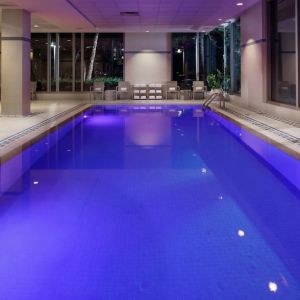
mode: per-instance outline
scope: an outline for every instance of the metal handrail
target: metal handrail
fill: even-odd
[[[225,108],[225,97],[224,97],[222,92],[218,93],[213,93],[209,98],[205,100],[202,106],[203,110],[206,110],[213,101],[218,97],[219,97],[220,105],[221,108]]]

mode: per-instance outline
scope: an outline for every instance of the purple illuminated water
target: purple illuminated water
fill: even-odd
[[[10,300],[61,299],[67,300],[96,299],[173,299],[183,300],[202,299],[244,299],[300,299],[300,223],[299,162],[291,158],[213,114],[204,115],[199,108],[161,107],[110,108],[95,107],[1,166],[0,233],[0,299]],[[274,166],[270,166],[261,156]],[[249,146],[260,154],[250,150]]]

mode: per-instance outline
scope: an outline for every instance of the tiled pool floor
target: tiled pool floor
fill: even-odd
[[[18,156],[10,169],[14,174],[24,168],[25,174],[1,197],[0,216],[0,299],[10,300],[121,299],[205,300],[266,299],[295,300],[300,294],[300,244],[298,230],[300,226],[300,210],[299,193],[284,182],[265,164],[213,118],[200,114],[198,110],[177,108],[152,110],[126,108],[120,109],[97,107],[82,117],[82,122],[58,139],[59,133],[54,133]]]

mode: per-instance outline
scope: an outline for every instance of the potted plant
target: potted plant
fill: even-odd
[[[208,85],[210,89],[212,94],[214,93],[218,93],[222,92],[222,77],[223,79],[222,73],[218,70],[217,69],[217,73],[212,73],[207,76],[207,79]]]
[[[94,82],[104,82],[105,86],[105,99],[108,100],[115,100],[116,98],[116,87],[121,79],[122,78],[114,77],[109,77],[105,76],[103,77],[98,77],[94,78]]]

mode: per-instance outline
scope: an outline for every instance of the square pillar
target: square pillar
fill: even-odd
[[[2,33],[1,40],[1,111],[2,115],[26,115],[30,113],[31,84],[30,79],[30,72],[31,22],[31,17],[28,11],[17,9],[10,10],[2,9],[2,24],[1,29]]]

